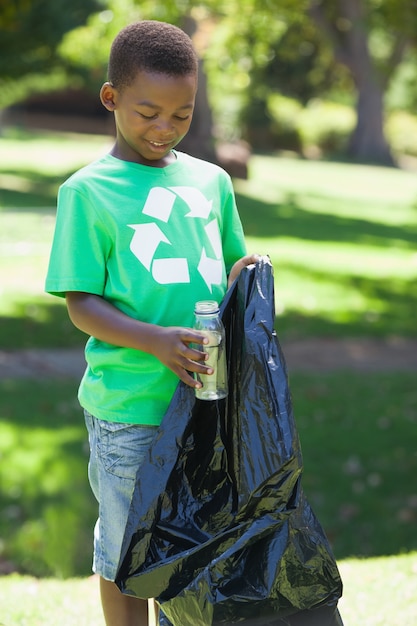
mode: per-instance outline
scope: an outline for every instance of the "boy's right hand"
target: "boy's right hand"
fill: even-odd
[[[171,370],[185,383],[194,388],[201,388],[201,384],[196,381],[188,372],[197,372],[205,374],[212,374],[213,370],[205,366],[204,362],[207,356],[203,351],[191,348],[190,344],[204,344],[208,341],[203,333],[189,328],[179,327],[164,327],[142,322],[127,315],[98,295],[81,292],[67,292],[66,297],[69,314],[74,324],[82,331],[101,340],[114,345],[128,347],[144,351],[152,354]]]
[[[203,365],[208,355],[205,352],[191,347],[190,344],[198,344],[203,345],[209,342],[205,335],[189,328],[177,327],[154,327],[152,354],[171,370],[186,384],[194,388],[202,388],[201,383],[195,380],[189,372],[196,372],[209,375],[213,373],[213,369]]]

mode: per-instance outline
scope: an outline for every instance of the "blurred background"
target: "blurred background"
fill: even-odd
[[[57,187],[75,170],[110,149],[114,135],[113,117],[99,103],[98,92],[106,77],[107,59],[112,39],[125,24],[141,19],[157,19],[177,24],[192,36],[200,57],[200,83],[195,119],[180,148],[222,165],[233,178],[249,250],[270,255],[275,270],[276,328],[288,361],[295,413],[304,452],[304,488],[340,560],[413,554],[416,550],[417,492],[416,482],[417,366],[417,6],[415,0],[165,0],[1,0],[0,5],[0,572],[65,578],[90,574],[92,529],[97,511],[86,478],[87,448],[82,416],[76,397],[85,337],[69,323],[64,303],[42,293],[55,219]]]
[[[235,0],[197,2],[188,0],[157,2],[142,0],[22,0],[3,4],[0,10],[1,106],[4,125],[14,122],[30,126],[93,132],[109,132],[112,127],[111,119],[98,101],[97,93],[106,75],[106,65],[111,41],[124,24],[140,19],[158,19],[176,23],[192,36],[201,57],[201,75],[198,112],[190,138],[194,151],[213,156],[218,143],[244,141],[255,151],[288,150],[309,157],[336,155],[356,161],[389,164],[417,155],[417,47],[417,15],[414,0],[281,0]]]

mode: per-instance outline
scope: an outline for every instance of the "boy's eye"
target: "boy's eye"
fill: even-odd
[[[156,114],[147,115],[139,111],[137,112],[143,119],[148,120],[152,120],[157,118],[159,114],[155,113]],[[184,122],[188,120],[190,116],[188,115],[185,116],[175,115],[174,118],[180,121],[184,121]]]
[[[142,114],[144,113],[139,112],[139,115],[143,118],[147,120],[151,120],[155,118],[156,118],[156,114],[148,115]]]

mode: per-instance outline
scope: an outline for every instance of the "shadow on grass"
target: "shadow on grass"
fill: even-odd
[[[17,172],[11,169],[9,170],[2,167],[0,174],[0,207],[6,207],[9,211],[32,208],[39,209],[43,207],[48,207],[55,206],[59,186],[73,173],[73,170],[60,174],[47,175],[36,171],[22,169]]]
[[[336,281],[347,288],[354,288],[370,301],[375,303],[375,309],[366,311],[345,311],[340,319],[334,319],[314,311],[287,310],[277,316],[276,325],[279,337],[284,337],[288,340],[314,336],[333,337],[357,337],[361,336],[380,337],[391,335],[414,336],[416,328],[415,315],[417,308],[417,288],[413,290],[410,283],[384,279],[379,280],[356,276],[347,276],[336,277],[299,266],[287,265],[281,272],[289,270],[305,276],[312,283],[329,280]],[[74,327],[68,316],[65,302],[51,297],[30,297],[26,299],[22,296],[13,305],[13,314],[0,316],[0,348],[9,350],[35,348],[83,347],[87,339],[86,335]]]
[[[417,308],[417,287],[410,281],[354,275],[339,275],[332,273],[332,265],[329,259],[329,272],[313,270],[303,258],[298,266],[287,261],[280,268],[280,272],[302,277],[305,283],[313,285],[336,284],[358,294],[359,298],[370,303],[368,311],[346,311],[338,314],[339,318],[325,316],[315,311],[287,310],[278,316],[276,327],[288,337],[317,336],[380,336],[390,334],[415,335],[415,312]],[[283,202],[269,203],[237,193],[237,201],[247,236],[266,238],[292,237],[301,241],[351,243],[369,243],[388,249],[392,246],[399,246],[405,249],[416,249],[417,231],[411,226],[392,226],[370,221],[308,211],[303,208],[290,193]],[[64,304],[53,300],[22,297],[11,313],[0,318],[0,345],[5,348],[55,347],[80,346],[85,343],[85,336],[74,328],[69,320]],[[12,189],[0,191],[3,203],[14,205],[10,210],[20,213],[31,203],[39,213],[45,211],[43,207],[55,204],[56,189],[65,176],[40,175],[29,170],[23,170],[17,178],[30,190],[26,192]],[[322,203],[328,203],[330,198],[323,196]],[[11,170],[3,170],[4,175],[12,175]]]
[[[404,227],[317,212],[307,211],[299,204],[293,194],[288,194],[283,202],[265,202],[236,192],[237,203],[246,235],[248,236],[269,238],[283,236],[309,241],[360,243],[365,241],[384,246],[389,246],[391,242],[400,242],[403,247],[415,248],[417,244],[417,226],[408,225]],[[29,170],[19,170],[18,174],[12,170],[2,169],[0,174],[3,178],[0,190],[0,207],[7,207],[9,211],[31,208],[40,209],[56,205],[56,198],[59,185],[72,174],[74,170],[58,175],[49,175]],[[330,199],[326,196],[322,196],[318,201],[327,205]],[[12,176],[12,184],[7,184],[8,176]],[[340,203],[339,199],[334,201]]]
[[[8,380],[0,382],[1,403],[0,448],[2,459],[0,470],[0,508],[2,512],[0,519],[0,535],[4,544],[0,558],[11,563],[18,571],[38,576],[61,576],[88,575],[91,570],[92,533],[97,511],[96,503],[91,493],[87,477],[87,438],[82,413],[77,401],[77,382]]]
[[[417,495],[413,478],[417,470],[417,456],[415,452],[415,431],[417,423],[417,395],[414,374],[374,373],[365,375],[358,373],[338,372],[326,375],[297,373],[291,376],[291,385],[295,415],[302,445],[304,460],[303,484],[306,494],[328,535],[338,558],[353,556],[379,556],[417,550],[417,538],[413,529],[417,520]]]
[[[416,281],[408,281],[397,279],[389,279],[385,277],[380,279],[357,275],[335,275],[310,268],[305,265],[297,265],[286,262],[279,272],[289,271],[299,277],[304,277],[306,284],[317,284],[331,282],[348,291],[355,292],[371,304],[367,310],[358,312],[346,309],[338,320],[312,312],[300,313],[300,310],[294,311],[288,310],[276,317],[276,328],[291,336],[329,336],[333,337],[352,336],[370,336],[379,337],[393,335],[416,336],[417,285]]]
[[[69,319],[64,301],[55,303],[51,297],[51,304],[45,298],[20,299],[18,303],[14,303],[14,315],[0,316],[0,345],[2,349],[12,350],[16,349],[81,347],[85,345],[87,336],[76,328]]]
[[[339,372],[332,374],[294,374],[291,378],[294,411],[301,441],[304,459],[303,485],[308,499],[330,539],[337,557],[389,555],[417,549],[415,526],[417,515],[417,496],[413,478],[417,471],[414,436],[417,423],[417,397],[414,374],[371,374]],[[87,481],[87,437],[81,410],[76,399],[77,381],[0,381],[1,410],[0,431],[0,451],[3,461],[0,465],[0,536],[3,546],[0,559],[11,561],[19,571],[38,576],[83,576],[89,574],[92,548],[92,534],[97,508]]]
[[[307,211],[301,207],[290,193],[284,202],[276,203],[268,203],[237,193],[236,199],[246,236],[270,238],[282,236],[309,241],[351,243],[363,243],[364,241],[385,247],[390,246],[391,242],[401,242],[403,247],[415,248],[417,244],[417,224],[414,228],[409,225],[405,227],[382,224],[365,220],[344,217],[323,213]],[[322,201],[328,203],[328,198],[323,196]]]

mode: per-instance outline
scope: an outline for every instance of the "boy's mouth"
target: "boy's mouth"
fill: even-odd
[[[152,148],[158,150],[162,150],[170,148],[173,143],[172,141],[166,142],[159,142],[151,141],[149,140],[148,142]]]

